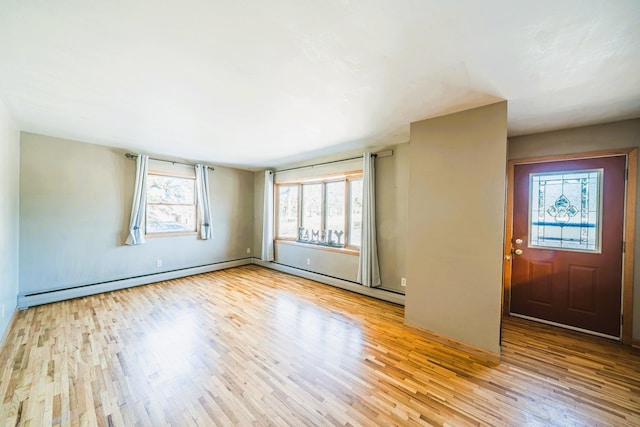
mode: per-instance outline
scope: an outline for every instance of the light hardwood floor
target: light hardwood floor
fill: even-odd
[[[411,333],[402,325],[404,308],[256,266],[248,266],[32,308],[19,313],[0,356],[0,425],[49,426],[92,426],[327,425],[640,425],[640,353],[613,342],[515,319],[504,319],[502,364],[490,368],[459,352]]]

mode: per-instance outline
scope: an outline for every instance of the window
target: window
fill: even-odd
[[[306,184],[302,186],[302,220],[301,224],[305,229],[314,230],[320,230],[322,227],[322,196],[323,184]]]
[[[326,229],[339,230],[344,226],[346,217],[345,216],[346,211],[345,208],[345,196],[346,190],[344,182],[340,181],[341,182],[331,182],[326,184]]]
[[[600,253],[602,211],[601,206],[603,169],[598,169],[586,170],[547,173],[530,173],[529,232],[529,247],[549,248]]]
[[[279,237],[284,238],[296,238],[298,234],[298,199],[299,187],[296,185],[284,185],[278,187],[277,195],[278,201],[278,211],[277,215],[278,233]]]
[[[195,178],[172,175],[165,172],[149,172],[147,176],[147,197],[145,231],[147,235],[158,235],[172,233],[190,233],[197,232],[195,186]]]
[[[359,248],[361,240],[362,192],[362,175],[359,171],[345,174],[288,182],[276,182],[276,189],[276,238],[280,240],[291,240],[304,243],[341,248],[347,247],[354,248]]]

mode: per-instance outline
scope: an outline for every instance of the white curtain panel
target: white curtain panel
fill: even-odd
[[[264,188],[264,196],[263,227],[261,260],[269,262],[274,261],[274,176],[274,172],[268,170],[265,171]]]
[[[204,165],[198,164],[195,167],[196,178],[197,200],[200,218],[200,238],[204,240],[213,239],[212,224],[212,217],[208,175],[208,167]]]
[[[362,234],[357,279],[358,282],[367,287],[376,287],[381,285],[379,264],[377,246],[375,209],[376,211],[375,190],[375,159],[370,152],[364,153],[363,175],[362,228]]]
[[[132,209],[129,228],[129,234],[125,243],[128,245],[137,245],[144,244],[145,240],[143,227],[146,211],[146,184],[148,168],[148,156],[144,155],[138,155],[136,161],[136,176],[133,201]]]

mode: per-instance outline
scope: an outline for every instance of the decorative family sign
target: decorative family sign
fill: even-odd
[[[341,241],[344,231],[340,230],[318,230],[308,229],[304,227],[299,227],[297,242],[336,247],[344,247],[344,243]]]

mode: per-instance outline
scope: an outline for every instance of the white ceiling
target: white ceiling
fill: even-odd
[[[124,148],[137,152],[247,167],[276,166],[330,154],[409,141],[409,122],[501,99],[508,99],[510,135],[521,134],[640,117],[640,0],[508,0],[179,0],[0,0],[0,95],[22,130]]]

